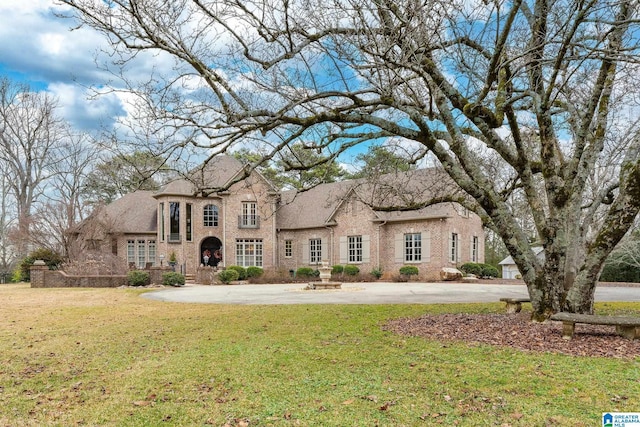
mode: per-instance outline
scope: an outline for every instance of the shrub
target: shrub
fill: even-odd
[[[400,274],[404,276],[408,276],[417,275],[419,274],[419,270],[418,267],[409,265],[405,265],[399,269]]]
[[[233,265],[226,268],[229,270],[233,270],[237,271],[238,275],[238,278],[232,280],[245,280],[247,277],[247,271],[244,267],[235,265]]]
[[[165,286],[183,286],[185,283],[185,276],[179,273],[175,272],[167,272],[162,274],[162,284]]]
[[[318,271],[310,267],[299,267],[296,271],[296,276],[305,278],[306,277],[315,277],[316,275],[316,271]]]
[[[239,278],[239,274],[237,270],[228,268],[218,273],[218,277],[223,283],[228,284],[232,281],[240,279]]]
[[[640,282],[640,269],[636,268],[626,265],[622,265],[611,263],[606,263],[604,267],[600,277],[600,281],[605,282]]]
[[[22,272],[20,268],[18,266],[13,272],[11,278],[11,282],[14,283],[18,283],[22,281]]]
[[[354,276],[358,275],[360,271],[358,267],[354,265],[347,265],[345,266],[344,267],[344,273],[349,276]]]
[[[149,273],[145,271],[137,270],[132,270],[127,273],[127,277],[128,283],[132,286],[144,286],[149,284],[150,278]]]
[[[482,276],[482,266],[479,264],[470,262],[462,265],[460,268],[461,271],[466,274],[472,274],[476,276]]]
[[[43,260],[50,270],[57,270],[63,262],[62,256],[56,252],[49,249],[42,248],[33,251],[26,257],[22,261],[20,265],[20,272],[21,274],[20,281],[30,281],[30,269],[36,260]]]
[[[331,267],[333,268],[332,269],[331,274],[342,274],[344,270],[344,267],[341,265],[335,265]]]
[[[491,265],[487,264],[481,264],[482,271],[481,275],[483,276],[481,277],[493,277],[495,278],[499,276],[499,273],[497,268]]]
[[[380,279],[382,277],[383,273],[382,269],[381,268],[378,268],[371,270],[370,274],[376,278],[376,279]]]
[[[262,268],[255,266],[251,266],[246,268],[246,277],[249,278],[259,277],[263,275],[264,272]]]

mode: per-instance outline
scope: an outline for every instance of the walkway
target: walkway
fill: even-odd
[[[304,290],[305,284],[234,285],[226,286],[206,286],[196,285],[177,288],[168,288],[143,294],[145,298],[169,302],[224,304],[415,304],[497,302],[501,297],[528,297],[525,285],[483,284],[473,284],[446,282],[432,283],[377,283],[344,283],[341,290]],[[596,290],[596,301],[633,301],[640,302],[640,287],[601,287]]]

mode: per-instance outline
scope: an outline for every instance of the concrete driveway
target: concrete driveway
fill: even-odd
[[[525,285],[483,284],[473,284],[446,282],[432,283],[377,283],[344,283],[341,290],[304,290],[305,284],[234,285],[224,286],[211,286],[193,285],[177,288],[169,288],[145,293],[142,297],[168,302],[224,304],[416,304],[494,302],[504,297],[528,297]],[[599,287],[596,291],[596,301],[640,301],[640,287]]]

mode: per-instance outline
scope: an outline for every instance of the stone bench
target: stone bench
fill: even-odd
[[[531,302],[529,298],[501,298],[500,301],[506,303],[506,307],[507,313],[519,313],[522,307],[522,303],[529,303]]]
[[[640,318],[633,317],[613,316],[580,314],[561,312],[551,315],[550,319],[563,322],[563,330],[562,332],[563,338],[568,340],[573,337],[576,323],[600,325],[607,325],[616,326],[616,333],[628,339],[640,339]]]

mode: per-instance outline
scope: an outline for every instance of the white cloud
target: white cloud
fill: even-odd
[[[90,87],[102,87],[108,83],[119,84],[112,74],[97,67],[96,63],[109,63],[112,58],[103,55],[109,48],[103,35],[86,26],[79,27],[72,19],[62,19],[54,14],[69,13],[69,8],[58,4],[51,0],[1,0],[0,5],[0,77],[4,75],[15,81],[22,81],[29,84],[33,90],[46,90],[58,97],[62,117],[81,130],[93,130],[112,125],[118,117],[128,113],[125,109],[124,95],[113,92],[96,98]],[[128,65],[130,75],[143,79],[151,76],[151,71],[162,74],[170,72],[173,62],[167,55],[147,53],[139,56]],[[190,84],[197,85],[197,81]]]
[[[59,99],[60,111],[63,117],[80,130],[92,130],[102,126],[109,127],[114,123],[117,117],[126,114],[122,101],[115,93],[112,93],[95,98],[91,96],[93,92],[78,85],[64,83],[51,83],[47,90]]]

